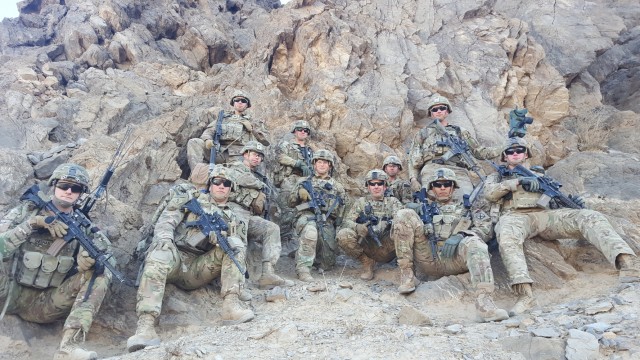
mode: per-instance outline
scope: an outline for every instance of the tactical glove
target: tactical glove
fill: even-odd
[[[258,196],[252,201],[251,206],[251,208],[254,215],[262,215],[263,213],[266,201],[266,195],[262,192],[258,194]]]
[[[525,191],[532,192],[538,192],[538,191],[540,187],[539,181],[537,177],[522,177],[518,179],[521,186],[522,186]]]
[[[302,171],[302,175],[305,177],[307,177],[311,175],[311,169],[301,160],[297,160],[295,164],[294,163],[294,167],[299,169]]]
[[[414,178],[411,178],[411,188],[413,192],[417,192],[421,190],[422,186],[418,180]]]
[[[366,224],[356,224],[355,230],[357,235],[360,237],[364,238],[365,237],[368,235],[368,229]]]
[[[82,248],[81,247],[76,259],[77,263],[77,268],[78,272],[82,273],[87,271],[91,269],[94,265],[96,260],[90,257],[88,252]]]
[[[585,203],[584,198],[578,195],[569,195],[568,198],[581,208],[583,208],[585,207]]]
[[[68,226],[62,222],[57,220],[56,218],[52,216],[37,215],[32,217],[28,220],[29,224],[32,228],[43,228],[47,229],[50,233],[52,237],[61,238],[68,233],[67,232]]]
[[[307,202],[311,200],[311,197],[309,193],[306,189],[302,188],[299,188],[298,192],[298,196],[301,201]]]
[[[422,206],[420,203],[410,202],[412,203],[408,203],[404,206],[408,209],[410,209],[414,211],[420,216],[422,216],[423,215]]]
[[[443,247],[441,250],[441,256],[444,258],[453,258],[456,252],[457,247],[464,237],[462,234],[457,234],[450,236],[445,242]]]
[[[205,140],[205,147],[208,151],[209,150],[213,147],[213,140],[209,139],[207,140]]]

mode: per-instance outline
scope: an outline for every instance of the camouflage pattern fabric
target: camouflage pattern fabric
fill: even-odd
[[[391,221],[395,218],[396,214],[402,207],[400,201],[394,197],[386,197],[378,201],[372,200],[370,195],[359,198],[355,201],[345,216],[342,226],[337,235],[337,240],[340,247],[346,254],[356,259],[360,257],[363,253],[375,261],[385,263],[391,261],[395,256],[395,238],[390,235],[391,225]],[[377,217],[379,221],[377,226],[373,226],[374,230],[378,235],[382,246],[378,247],[375,242],[369,235],[361,236],[356,232],[356,220],[367,205],[371,205],[373,215]]]
[[[44,254],[56,239],[45,229],[32,229],[27,222],[32,216],[46,214],[37,208],[30,202],[24,202],[9,211],[0,222],[0,253],[4,261],[5,268],[0,271],[0,305],[8,301],[7,314],[14,314],[27,321],[39,323],[50,323],[67,316],[64,326],[65,329],[82,329],[84,333],[88,332],[95,315],[99,310],[110,283],[111,274],[108,270],[96,277],[88,299],[83,301],[88,288],[88,284],[93,274],[92,270],[73,275],[65,279],[57,286],[48,286],[44,288],[33,285],[26,285],[17,280],[9,280],[8,276],[15,260],[21,262],[25,253],[37,253]],[[73,269],[74,253],[78,245],[76,240],[62,247],[55,263],[57,267],[53,276],[61,280]],[[86,234],[91,237],[98,248],[104,251],[111,252],[111,243],[101,232],[91,233],[90,226],[84,229]],[[17,274],[25,265],[17,263]],[[67,269],[62,268],[66,260],[68,264]],[[115,265],[113,257],[110,262]],[[6,299],[10,292],[10,298]]]
[[[215,242],[215,235],[212,239],[206,238],[196,247],[190,246],[199,235],[199,230],[185,227],[186,222],[196,220],[197,216],[170,203],[160,216],[154,231],[154,239],[147,253],[138,291],[136,309],[138,316],[147,313],[153,314],[157,317],[160,313],[166,284],[171,283],[185,290],[192,290],[205,286],[218,277],[221,279],[221,296],[232,293],[238,294],[244,285],[244,278],[236,266],[220,247],[211,245]],[[229,226],[227,237],[230,245],[237,250],[235,257],[240,264],[245,266],[246,245],[246,225],[237,217],[229,206],[213,204],[202,194],[197,200],[205,212],[211,213],[216,212],[221,214]]]
[[[398,178],[390,183],[384,196],[392,196],[399,200],[403,204],[405,204],[413,201],[413,195],[410,187],[410,183],[408,181]]]
[[[500,217],[495,229],[501,255],[512,284],[529,283],[533,282],[529,275],[523,248],[524,240],[537,236],[545,240],[553,240],[566,238],[583,239],[596,247],[614,267],[616,258],[619,254],[628,254],[635,255],[633,251],[625,241],[617,234],[605,216],[595,210],[581,209],[541,209],[535,204],[542,194],[524,191],[515,177],[507,178],[501,178],[498,174],[494,174],[488,178],[485,190],[485,195],[488,200],[493,202],[500,201],[511,192],[511,199],[506,201],[507,206],[503,206]]]
[[[250,168],[241,161],[235,161],[228,165],[230,171],[229,173],[236,184],[236,186],[231,193],[228,201],[236,203],[248,210],[250,207],[253,200],[259,196],[266,184],[261,181],[252,171]],[[262,214],[254,214],[258,216]]]

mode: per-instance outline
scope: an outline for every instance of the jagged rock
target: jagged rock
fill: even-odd
[[[500,342],[505,350],[517,352],[523,355],[525,359],[529,360],[546,359],[564,359],[565,353],[565,345],[563,340],[559,339],[552,339],[540,337],[536,337],[529,335],[520,335],[503,338]]]
[[[540,328],[532,329],[531,332],[534,336],[540,337],[551,338],[557,338],[561,336],[561,333],[554,328],[548,327],[542,327]]]
[[[566,360],[582,360],[599,359],[599,346],[598,341],[592,334],[571,328],[569,331],[569,337],[567,338],[566,353]]]
[[[400,311],[398,315],[398,320],[399,324],[407,325],[422,326],[426,326],[433,325],[428,315],[417,309],[413,307],[409,306],[404,306]]]
[[[68,151],[63,151],[45,159],[44,159],[36,164],[33,169],[36,177],[38,179],[44,180],[49,178],[57,166],[67,162],[71,155]]]

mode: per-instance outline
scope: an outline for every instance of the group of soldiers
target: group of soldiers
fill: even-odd
[[[336,156],[328,149],[312,149],[308,140],[314,130],[307,121],[297,120],[290,126],[291,138],[276,145],[272,180],[260,173],[270,144],[265,126],[245,112],[252,105],[248,95],[237,91],[229,101],[234,110],[207,113],[209,124],[200,138],[190,139],[186,149],[191,172],[190,183],[174,186],[151,219],[154,225],[152,241],[143,247],[144,260],[139,276],[136,311],[138,318],[136,333],[126,341],[129,353],[161,342],[154,328],[161,313],[165,287],[169,283],[187,291],[200,288],[219,278],[223,301],[221,315],[224,326],[250,321],[256,316],[247,304],[253,297],[246,287],[248,277],[246,255],[251,243],[262,249],[260,274],[256,282],[260,289],[294,286],[295,282],[276,274],[275,268],[282,251],[281,238],[297,239],[295,262],[297,278],[303,282],[313,282],[312,269],[326,270],[334,266],[340,250],[362,263],[361,280],[374,279],[376,263],[387,263],[396,258],[400,275],[398,293],[411,294],[419,283],[416,269],[432,278],[469,272],[475,294],[477,315],[480,321],[501,321],[531,309],[535,302],[523,248],[524,241],[535,236],[548,240],[563,238],[584,238],[601,251],[620,272],[620,282],[640,281],[640,263],[631,248],[615,231],[602,214],[584,208],[584,200],[578,196],[568,196],[570,207],[556,198],[548,199],[547,176],[528,170],[529,148],[523,137],[510,137],[504,146],[484,147],[467,131],[446,121],[452,109],[446,97],[432,96],[428,109],[432,121],[415,135],[407,157],[408,180],[402,179],[403,163],[396,155],[385,158],[381,168],[368,171],[363,182],[367,194],[350,202],[343,186],[334,175]],[[114,272],[105,270],[105,265],[115,266],[110,254],[110,241],[78,209],[84,194],[89,192],[89,176],[85,168],[75,164],[63,164],[54,171],[47,185],[29,193],[0,220],[0,253],[3,259],[0,281],[1,316],[12,313],[30,322],[47,323],[66,317],[62,341],[53,359],[96,359],[97,354],[80,346],[104,298]],[[517,302],[508,312],[493,303],[494,281],[487,244],[495,235]],[[475,161],[500,157],[503,164],[486,177]],[[98,252],[80,246],[79,238],[92,240]],[[280,215],[278,224],[268,219],[276,212]],[[456,151],[462,145],[466,152]]]

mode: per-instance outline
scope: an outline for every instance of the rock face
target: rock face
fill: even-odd
[[[239,88],[251,95],[252,115],[266,122],[275,144],[287,134],[290,122],[304,118],[314,126],[313,141],[338,154],[337,175],[352,195],[359,195],[364,172],[380,166],[384,157],[393,153],[406,161],[406,152],[416,131],[427,122],[427,99],[436,92],[449,98],[454,106],[451,121],[468,129],[485,145],[501,144],[508,129],[508,112],[516,106],[527,108],[535,121],[527,136],[535,149],[533,163],[547,166],[550,174],[564,183],[567,192],[585,195],[588,205],[609,215],[615,226],[636,251],[640,250],[639,208],[640,100],[640,6],[634,0],[568,0],[561,2],[528,1],[294,0],[284,6],[273,0],[248,1],[142,0],[26,0],[19,2],[20,17],[0,22],[0,164],[0,209],[7,210],[33,181],[45,179],[61,161],[74,161],[88,168],[95,186],[128,127],[132,125],[134,141],[109,185],[107,211],[103,202],[96,206],[96,219],[117,246],[118,262],[127,265],[143,225],[169,187],[189,175],[184,149],[188,139],[199,135],[207,124],[203,114],[211,106],[226,107],[231,94]],[[566,241],[550,244],[529,244],[534,277],[542,288],[555,288],[576,277],[576,270],[607,267],[603,258],[579,241]],[[116,287],[113,307],[107,307],[97,325],[130,333],[130,325],[107,318],[122,307],[132,316],[135,298],[132,290]],[[450,283],[435,283],[420,291],[431,299],[457,299],[468,292],[468,280],[453,278]],[[559,356],[574,350],[557,339],[535,339],[541,349],[550,348]],[[508,288],[503,276],[497,277],[501,289]],[[127,269],[132,277],[137,264],[130,263]],[[436,288],[452,290],[440,294],[430,292]]]

